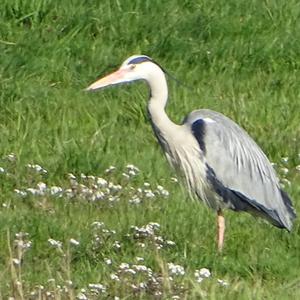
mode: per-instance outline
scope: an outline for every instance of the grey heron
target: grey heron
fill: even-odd
[[[217,241],[218,251],[222,250],[224,242],[225,222],[223,210],[228,209],[235,211],[245,211],[264,218],[274,225],[280,228],[285,228],[290,231],[296,214],[289,196],[281,189],[277,175],[265,154],[249,135],[245,131],[229,118],[217,112],[206,109],[195,110],[186,117],[180,126],[171,121],[165,111],[165,107],[168,99],[168,88],[164,69],[147,55],[134,55],[125,60],[118,70],[98,80],[89,86],[86,90],[91,91],[118,84],[140,80],[145,80],[150,89],[150,98],[148,102],[148,112],[153,130],[170,164],[182,175],[190,192],[211,208],[217,212]]]

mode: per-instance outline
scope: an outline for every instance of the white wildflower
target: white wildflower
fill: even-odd
[[[150,183],[146,182],[144,182],[144,186],[146,187],[150,187]]]
[[[203,279],[208,278],[211,276],[211,272],[206,268],[202,268],[199,270],[195,270],[194,276],[195,274],[196,281],[200,283]]]
[[[148,189],[144,191],[145,193],[145,197],[150,198],[156,197],[155,196],[155,194],[150,190]]]
[[[90,225],[96,228],[100,228],[104,226],[105,225],[104,222],[94,221],[96,222],[94,222]]]
[[[69,198],[70,198],[74,197],[74,193],[73,193],[72,189],[66,189],[65,191],[65,195]]]
[[[25,190],[33,195],[41,194],[40,193],[40,191],[36,189],[32,188],[28,188]]]
[[[199,271],[199,275],[202,277],[209,278],[211,275],[210,269],[209,271],[207,268],[201,268]]]
[[[135,195],[134,197],[133,195],[133,198],[129,200],[129,203],[132,204],[136,204],[136,205],[141,203],[141,199]]]
[[[169,192],[167,190],[163,190],[161,193],[162,196],[167,197],[169,196]]]
[[[48,239],[49,244],[55,248],[61,248],[62,246],[62,242],[60,241],[55,240],[51,238]]]
[[[166,241],[166,245],[171,246],[175,246],[176,244],[174,241],[168,240]]]
[[[66,280],[65,282],[68,286],[72,286],[73,284],[74,283],[70,280]]]
[[[15,189],[14,192],[20,196],[22,197],[26,197],[27,196],[27,192],[21,190]]]
[[[281,160],[283,163],[287,163],[289,161],[289,157],[282,157]]]
[[[138,168],[132,164],[128,164],[126,167],[126,169],[136,171],[134,172],[139,172],[140,171],[139,168]]]
[[[75,239],[72,238],[69,240],[70,244],[71,244],[75,246],[77,246],[81,243]]]
[[[118,191],[122,190],[122,186],[120,185],[114,185],[114,184],[110,182],[108,186],[111,191],[116,192],[120,192]]]
[[[96,200],[100,200],[104,198],[105,196],[105,194],[101,191],[97,191],[94,196],[95,196]]]
[[[169,192],[160,185],[158,185],[157,188],[157,192],[161,195],[165,197],[168,197],[169,196]]]
[[[281,171],[284,175],[288,174],[289,170],[288,168],[283,167],[282,166]]]
[[[96,290],[102,293],[105,293],[106,291],[106,286],[102,285],[104,284],[97,283],[95,284],[92,283],[88,285],[90,289]]]
[[[163,244],[164,243],[164,239],[160,236],[155,236],[154,238],[155,242],[160,243],[158,244]]]
[[[22,282],[18,280],[16,281],[16,285],[21,286],[22,286]]]
[[[70,173],[68,173],[68,178],[74,180],[76,180],[76,176],[74,174]]]
[[[0,173],[5,173],[5,169],[2,167],[0,167]]]
[[[157,185],[157,190],[160,191],[164,190],[164,189],[161,185]]]
[[[122,176],[127,179],[131,178],[130,177],[127,173],[122,173]]]
[[[109,196],[108,199],[109,202],[117,202],[121,199],[119,197],[115,196]]]
[[[115,241],[113,244],[113,247],[116,249],[120,249],[121,247],[121,245],[119,241]]]
[[[15,234],[15,237],[18,239],[22,239],[29,236],[29,233],[27,232],[19,232]]]
[[[16,155],[17,154],[11,153],[7,155],[7,159],[12,162],[16,160]]]
[[[56,186],[52,186],[50,189],[50,194],[53,195],[57,195],[61,193],[62,193],[63,189],[60,187]]]
[[[147,287],[147,283],[141,282],[139,284],[139,288],[142,289],[146,289]]]
[[[29,249],[30,247],[31,249],[32,243],[31,241],[27,241],[27,242],[21,239],[17,240],[14,241],[18,248],[25,250]]]
[[[185,273],[184,267],[182,266],[171,263],[168,263],[168,267],[169,271],[172,275],[184,275]]]
[[[112,260],[108,258],[104,258],[104,260],[107,265],[111,265],[112,264]]]
[[[136,271],[130,268],[126,269],[124,269],[124,272],[127,273],[134,275],[136,274]]]
[[[13,264],[19,266],[21,264],[21,260],[17,258],[13,258],[12,260]]]
[[[175,177],[171,177],[171,181],[175,183],[179,182],[177,181],[179,180]]]
[[[140,257],[136,257],[136,261],[139,262],[145,261],[144,260],[144,258]]]
[[[296,168],[296,170],[300,172],[300,165],[297,165]]]
[[[115,166],[111,166],[105,170],[105,173],[110,173],[116,169],[116,167]]]
[[[81,300],[88,300],[88,298],[84,293],[80,292],[76,297],[76,299]]]
[[[227,281],[226,283],[226,281],[221,279],[217,279],[217,282],[222,286],[227,287],[229,285]]]
[[[47,189],[47,185],[43,182],[39,182],[37,185],[38,189],[39,190],[43,192]]]
[[[99,187],[106,187],[108,184],[107,180],[104,179],[100,177],[97,177],[97,178],[96,182]]]
[[[110,274],[110,276],[111,280],[116,281],[120,281],[120,280],[118,276],[119,275],[114,274]]]
[[[128,173],[128,175],[132,177],[137,175],[136,171],[133,170],[129,170]]]
[[[134,265],[132,266],[136,271],[141,272],[148,272],[148,267],[147,267],[144,265]]]
[[[147,225],[153,228],[155,230],[159,230],[160,228],[160,224],[156,222],[151,222]]]
[[[119,269],[124,270],[124,269],[128,269],[129,268],[129,264],[127,263],[121,263],[119,267]]]
[[[48,171],[44,169],[44,168],[37,164],[27,164],[26,166],[30,169],[31,169],[37,172],[37,173],[41,173],[46,174],[47,172]]]

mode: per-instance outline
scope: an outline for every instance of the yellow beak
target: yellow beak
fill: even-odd
[[[126,81],[125,79],[126,71],[121,69],[118,70],[104,77],[99,79],[86,88],[86,91],[91,91],[103,88],[107,86],[108,86],[120,83]]]

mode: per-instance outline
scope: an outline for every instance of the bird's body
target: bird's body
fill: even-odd
[[[170,120],[165,111],[168,95],[168,90],[164,70],[150,58],[146,56],[132,56],[125,61],[117,72],[98,80],[87,89],[92,90],[115,84],[142,79],[148,83],[150,90],[150,98],[148,104],[149,117],[155,134],[169,162],[179,173],[183,175],[190,192],[210,207],[218,212],[218,219],[219,231],[218,246],[221,251],[223,245],[224,221],[221,210],[228,208],[237,211],[246,211],[260,216],[266,219],[276,226],[282,228],[291,229],[293,220],[296,216],[290,199],[286,193],[281,190],[278,178],[271,164],[261,149],[245,131],[230,119],[219,113],[204,109],[194,111],[187,116],[182,125],[177,125]]]

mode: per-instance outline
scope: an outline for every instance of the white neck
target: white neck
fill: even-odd
[[[168,88],[167,83],[164,72],[157,66],[155,64],[155,68],[151,68],[151,72],[149,72],[149,76],[146,80],[149,86],[150,90],[150,98],[148,104],[148,110],[152,121],[154,126],[158,128],[162,133],[166,132],[168,129],[176,125],[170,120],[165,111],[165,107],[167,103],[168,97]]]

